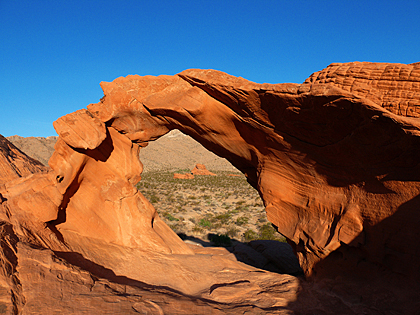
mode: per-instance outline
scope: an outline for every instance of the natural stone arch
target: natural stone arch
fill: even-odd
[[[138,252],[143,247],[157,255],[176,256],[179,261],[187,262],[181,256],[193,257],[194,253],[161,223],[148,202],[132,189],[141,174],[141,164],[138,160],[139,147],[173,129],[178,129],[194,138],[210,150],[226,158],[247,176],[249,183],[258,190],[265,204],[268,218],[290,242],[295,249],[306,275],[339,275],[344,277],[349,269],[354,276],[360,268],[361,274],[385,267],[389,272],[402,274],[399,284],[420,280],[417,268],[419,262],[417,241],[401,247],[405,241],[418,238],[416,223],[419,193],[419,124],[416,115],[419,104],[419,65],[398,65],[355,63],[337,67],[349,69],[341,82],[342,73],[334,65],[308,79],[304,84],[257,84],[215,71],[189,70],[175,76],[146,77],[132,76],[101,84],[105,94],[100,103],[88,105],[88,109],[69,114],[56,122],[55,127],[60,136],[54,156],[50,160],[51,172],[27,180],[24,189],[16,183],[8,185],[4,194],[11,209],[20,209],[57,230],[72,249],[88,255],[96,262],[102,259],[95,251],[103,241],[117,251],[123,246]],[[206,286],[224,277],[219,274],[216,278],[206,279],[201,286],[194,282],[174,280],[171,284],[187,294],[197,294]],[[244,274],[246,268],[218,259],[220,268],[236,266]],[[34,209],[27,203],[35,201],[48,201],[43,208]],[[398,93],[391,94],[394,82],[403,83]],[[148,279],[150,275],[130,270],[132,275]],[[29,187],[36,193],[29,199],[27,192]],[[398,115],[403,107],[409,117]],[[157,284],[164,280],[158,272]],[[115,262],[109,266],[121,271]],[[94,220],[93,224],[85,224],[84,220]],[[125,253],[126,257],[142,257]],[[64,210],[67,217],[60,218]],[[85,237],[93,243],[87,245]],[[408,94],[411,102],[405,103]],[[50,248],[58,245],[52,242]]]
[[[194,138],[210,150],[226,158],[246,175],[250,184],[260,192],[266,206],[268,218],[290,242],[295,248],[302,265],[309,276],[314,264],[345,244],[358,248],[383,246],[376,243],[366,243],[366,237],[375,225],[390,215],[398,206],[416,196],[417,186],[413,184],[405,198],[395,197],[395,192],[408,187],[401,176],[407,162],[416,157],[409,148],[416,141],[415,125],[412,120],[391,113],[369,99],[321,81],[302,84],[261,85],[214,71],[189,70],[176,76],[144,77],[132,76],[101,84],[105,95],[99,104],[90,104],[86,113],[127,137],[135,144],[142,144],[166,134],[170,129],[178,129]],[[59,122],[55,125],[63,139],[71,144],[72,136],[66,139]],[[369,201],[373,194],[381,206],[379,212]],[[383,176],[391,174],[394,178],[388,180]],[[363,72],[373,67],[368,63]]]

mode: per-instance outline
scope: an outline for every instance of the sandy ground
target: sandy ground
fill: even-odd
[[[212,170],[217,176],[196,176],[192,179],[173,179],[173,172],[165,171],[156,171],[144,173],[140,182],[137,187],[155,207],[162,218],[172,229],[183,237],[191,237],[206,241],[211,240],[214,235],[224,237],[215,239],[225,240],[228,244],[230,239],[245,242],[257,239],[283,240],[282,236],[278,234],[267,220],[263,204],[258,192],[248,184],[245,177],[237,171],[233,172]],[[178,170],[184,172],[187,170]]]

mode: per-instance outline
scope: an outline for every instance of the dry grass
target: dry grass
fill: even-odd
[[[283,237],[279,235],[267,220],[263,204],[256,190],[249,185],[244,176],[228,176],[232,172],[220,171],[214,171],[219,176],[197,176],[193,179],[173,179],[173,172],[161,171],[155,171],[142,174],[142,179],[137,187],[154,206],[164,221],[178,234],[183,234],[206,240],[212,237],[215,243],[220,242],[227,244],[226,237],[240,241],[248,241],[258,239],[271,239],[284,241]],[[190,170],[178,170],[179,174]]]

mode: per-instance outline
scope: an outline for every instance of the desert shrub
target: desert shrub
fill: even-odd
[[[232,238],[237,236],[237,235],[239,231],[238,229],[234,227],[230,227],[226,232],[226,236],[227,235]]]
[[[200,225],[200,226],[208,228],[212,227],[212,223],[207,219],[203,218],[201,219],[200,220],[198,224]]]
[[[163,212],[163,217],[167,219],[169,221],[179,221],[179,219],[175,217],[171,214],[167,212],[165,212],[164,214]]]
[[[192,231],[195,233],[203,233],[204,231],[202,228],[196,225],[196,226],[193,227]]]
[[[166,201],[172,203],[176,200],[175,199],[173,195],[171,194],[167,196],[166,197]]]
[[[266,224],[259,226],[259,231],[258,233],[250,229],[248,229],[245,233],[244,231],[243,237],[245,241],[260,240],[275,240],[283,242],[285,242],[285,238],[280,235],[274,228],[271,223],[266,223]]]
[[[156,203],[160,201],[160,198],[154,194],[152,194],[151,196],[150,194],[149,201],[152,203]]]
[[[259,239],[266,240],[274,240],[278,238],[280,234],[275,230],[271,223],[267,223],[259,227]]]
[[[249,229],[243,233],[243,237],[245,241],[249,241],[258,239],[258,234],[254,231],[251,229]]]
[[[228,247],[232,245],[232,241],[228,235],[224,234],[220,235],[218,234],[209,234],[208,238],[214,245],[220,247],[220,246],[224,247]]]
[[[215,234],[225,234],[231,238],[242,237],[243,229],[238,228],[244,226],[248,229],[252,229],[257,236],[252,235],[251,239],[267,236],[271,237],[269,232],[264,226],[260,232],[260,227],[267,222],[265,218],[258,221],[255,227],[250,216],[262,217],[262,208],[261,200],[256,190],[249,185],[244,176],[237,177],[226,176],[232,172],[217,172],[219,176],[197,176],[190,180],[179,180],[173,179],[173,171],[150,171],[142,174],[142,179],[137,186],[141,192],[154,206],[163,219],[173,227],[182,229],[183,233],[193,232],[202,235],[208,230]],[[193,210],[196,215],[203,215],[192,221],[194,225],[181,223],[180,216]],[[188,169],[178,169],[176,173],[188,173]],[[250,217],[249,222],[244,218],[237,219],[238,214],[243,217]],[[229,212],[227,214],[218,211]]]
[[[236,224],[240,226],[248,224],[249,220],[249,218],[244,216],[240,216],[242,217],[238,217],[236,221]]]
[[[263,223],[267,222],[266,216],[264,215],[263,215],[257,220],[259,223]]]
[[[218,215],[214,217],[214,221],[218,221],[222,224],[227,224],[229,221],[231,217],[230,213],[225,213]]]

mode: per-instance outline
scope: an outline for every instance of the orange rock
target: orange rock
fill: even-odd
[[[189,173],[182,174],[176,173],[175,172],[173,178],[176,179],[194,179],[194,175]]]
[[[216,176],[216,174],[211,172],[206,169],[205,165],[201,164],[196,164],[196,165],[191,171],[192,174],[195,175],[207,175]]]
[[[75,148],[94,149],[99,146],[102,141],[106,138],[106,132],[105,125],[100,120],[84,108],[73,113],[61,117],[53,123],[54,127],[61,138],[69,145]]]
[[[132,76],[101,84],[105,95],[99,103],[59,119],[55,126],[60,136],[49,164],[50,172],[11,180],[2,186],[0,203],[1,237],[1,290],[5,292],[5,309],[11,313],[46,313],[59,310],[64,313],[92,312],[92,305],[104,312],[115,313],[115,302],[127,313],[140,310],[158,314],[178,314],[186,311],[195,314],[248,312],[278,314],[286,312],[309,313],[315,309],[320,313],[414,313],[419,309],[420,255],[418,210],[420,206],[420,123],[416,117],[420,106],[420,65],[352,63],[332,65],[313,75],[302,84],[258,84],[214,70],[187,70],[175,76],[146,77]],[[165,134],[173,128],[189,135],[220,156],[224,157],[245,174],[249,183],[259,191],[266,207],[267,216],[293,247],[303,270],[315,282],[304,282],[293,276],[264,272],[237,262],[232,255],[190,248],[160,219],[155,209],[135,188],[142,170],[138,155],[140,146]],[[259,259],[259,265],[271,264],[293,271],[293,260],[287,253],[271,253],[272,248],[255,243],[255,247],[266,259]],[[287,260],[281,265],[274,261],[283,258]],[[44,301],[46,296],[53,296],[52,301]]]
[[[415,271],[420,258],[406,260],[420,250],[419,245],[411,243],[403,249],[397,245],[419,237],[415,224],[395,217],[415,217],[416,197],[420,192],[418,161],[420,157],[415,144],[418,140],[420,125],[414,118],[420,105],[418,95],[420,88],[419,64],[406,65],[396,64],[351,63],[331,66],[312,76],[303,84],[257,84],[213,70],[187,70],[177,75],[184,80],[145,77],[141,79],[129,77],[118,79],[119,94],[125,89],[129,95],[142,95],[142,106],[133,106],[131,114],[148,123],[137,130],[131,121],[125,129],[123,119],[119,122],[118,113],[127,111],[128,105],[125,101],[108,103],[107,99],[117,99],[112,90],[104,86],[105,100],[93,106],[98,113],[113,108],[113,114],[106,117],[103,122],[111,121],[133,141],[149,141],[166,128],[175,128],[201,142],[206,148],[227,159],[247,176],[248,181],[260,192],[265,204],[268,218],[293,246],[307,276],[332,277],[347,275],[351,269],[362,278],[376,270],[378,264],[395,273],[403,273],[420,281],[420,273]],[[166,86],[147,95],[150,86]],[[355,267],[354,261],[367,261],[363,267]],[[395,256],[387,251],[390,243],[393,249]],[[147,140],[146,134],[154,135]]]

